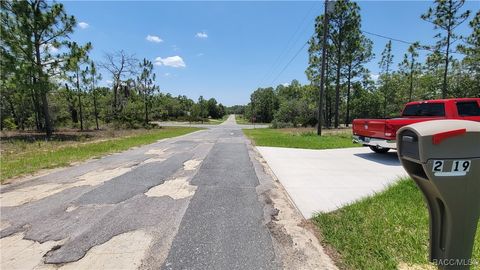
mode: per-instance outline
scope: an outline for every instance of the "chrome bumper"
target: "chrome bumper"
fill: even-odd
[[[396,149],[396,140],[389,140],[360,136],[353,135],[353,142],[361,144],[365,146],[374,146],[384,148]]]

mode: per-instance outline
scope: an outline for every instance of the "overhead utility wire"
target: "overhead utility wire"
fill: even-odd
[[[280,64],[282,59],[284,59],[289,53],[293,48],[294,46],[298,41],[304,31],[301,31],[302,28],[304,28],[305,24],[311,13],[315,11],[315,6],[318,2],[314,2],[311,7],[305,15],[301,22],[298,26],[296,30],[289,40],[286,47],[284,49],[281,54],[280,53],[274,62],[274,63],[270,68],[268,72],[263,76],[260,82],[261,83],[262,83],[272,75],[273,75],[274,71],[279,69]]]
[[[289,61],[277,75],[274,80],[272,80],[271,84],[273,85],[281,75],[288,67],[299,54],[308,43],[308,39],[303,45]],[[392,40],[398,42],[411,45],[415,43],[406,41],[378,34],[363,30],[361,30],[362,32],[367,34],[372,35],[386,39]],[[430,49],[429,47],[421,45],[422,46],[418,49],[422,49],[427,50],[432,52],[436,52],[437,50]],[[456,51],[450,51],[450,53],[454,53],[463,54],[463,53]],[[440,52],[443,53],[445,52]]]
[[[390,37],[383,35],[378,34],[363,30],[361,30],[363,33],[391,40],[406,44],[411,45],[415,44],[413,43],[415,42],[410,42],[403,40],[398,39],[396,38]],[[430,46],[422,45],[420,44],[419,50],[420,49],[427,50],[433,52],[440,52],[444,54],[447,52],[445,52],[433,49],[432,50]],[[465,54],[457,51],[450,51],[450,53]]]
[[[273,85],[273,83],[277,81],[277,80],[286,69],[305,47],[308,43],[308,41],[306,41],[303,45],[290,60],[278,74],[272,82],[271,84]]]

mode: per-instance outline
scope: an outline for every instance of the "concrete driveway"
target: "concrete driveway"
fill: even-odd
[[[377,154],[366,148],[352,148],[321,150],[298,149],[273,147],[257,147],[257,148],[276,176],[283,185],[294,202],[305,218],[311,218],[314,213],[321,212],[330,212],[364,197],[383,190],[389,185],[408,175],[400,164],[396,152],[390,152],[386,154]]]

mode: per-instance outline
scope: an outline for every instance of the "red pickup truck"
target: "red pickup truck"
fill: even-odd
[[[392,149],[396,149],[396,134],[397,130],[404,126],[415,123],[425,121],[447,119],[458,119],[475,121],[480,122],[480,98],[454,98],[452,99],[445,99],[421,101],[407,103],[402,112],[401,117],[388,119],[357,119],[353,120],[353,141],[369,147],[376,153],[385,153]]]

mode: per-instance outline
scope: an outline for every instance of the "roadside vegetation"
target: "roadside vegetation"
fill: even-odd
[[[183,95],[176,96],[160,91],[154,70],[154,63],[146,59],[139,59],[125,50],[106,51],[101,59],[91,59],[91,52],[95,44],[90,43],[80,44],[70,38],[78,27],[77,19],[68,13],[62,3],[42,0],[26,0],[22,1],[1,1],[2,22],[1,26],[2,40],[0,47],[1,58],[0,65],[1,72],[0,81],[0,130],[40,131],[45,133],[47,137],[52,137],[55,131],[66,128],[80,129],[80,131],[113,127],[117,129],[151,127],[150,121],[168,120],[200,122],[209,119],[220,119],[226,115],[226,107],[213,98],[207,99],[201,96],[195,101]],[[110,81],[107,87],[99,83],[106,80]]]
[[[240,114],[235,114],[235,117],[237,124],[246,125],[251,125],[255,124],[262,125],[268,124],[269,123],[264,123],[255,121],[255,123],[252,123],[251,119],[245,117],[244,115]]]
[[[247,137],[254,141],[254,144],[258,146],[287,147],[294,148],[317,149],[329,149],[338,148],[357,147],[360,145],[352,143],[351,135],[351,131],[347,130],[336,130],[326,131],[324,136],[318,137],[313,129],[299,128],[271,129],[272,128],[261,128],[257,129],[244,129],[243,131]]]
[[[220,118],[217,119],[213,118],[209,118],[203,119],[199,121],[186,121],[184,120],[170,121],[176,123],[174,122],[185,124],[193,124],[200,125],[198,124],[213,125],[219,125],[227,120],[227,119],[229,115],[227,114],[226,114]]]
[[[324,126],[337,128],[343,125],[349,125],[354,118],[381,118],[398,116],[405,103],[410,101],[454,97],[480,97],[480,69],[479,65],[480,49],[480,10],[469,11],[463,7],[465,1],[434,1],[424,14],[418,14],[418,23],[433,27],[430,35],[436,39],[430,44],[412,42],[402,55],[394,55],[396,46],[403,46],[397,39],[386,37],[382,53],[374,56],[372,36],[377,35],[362,30],[362,20],[360,7],[355,1],[339,0],[334,2],[329,24],[326,43],[327,55],[325,77],[325,88],[322,110]],[[308,42],[309,63],[305,71],[310,83],[303,85],[296,80],[288,84],[281,84],[255,89],[250,98],[250,103],[244,107],[241,113],[249,120],[253,115],[258,122],[270,123],[276,128],[303,126],[314,126],[317,122],[323,39],[323,15],[319,15],[313,27],[314,34]],[[378,62],[379,73],[375,74],[367,69],[367,63]],[[458,25],[468,24],[467,32],[460,36]],[[383,33],[394,37],[394,33]],[[235,108],[239,111],[243,108]]]
[[[332,246],[338,253],[340,264],[349,269],[397,269],[399,264],[416,265],[428,265],[428,247],[429,243],[428,220],[428,210],[421,193],[412,180],[408,179],[401,181],[380,194],[365,199],[330,213],[320,214],[312,219],[322,233],[322,241],[326,244]],[[477,229],[474,251],[472,258],[480,258],[480,225]],[[472,269],[480,269],[480,265],[476,265]]]
[[[207,124],[213,125],[217,125],[221,124],[226,121],[229,116],[230,115],[224,115],[222,118],[218,119],[208,119],[208,120]]]
[[[155,142],[160,139],[168,138],[183,135],[201,129],[189,127],[167,127],[163,128],[130,130],[111,130],[84,132],[59,132],[52,136],[48,141],[43,134],[16,134],[9,136],[3,136],[1,143],[1,158],[0,156],[1,169],[0,180],[2,181],[16,176],[33,173],[39,170],[52,168],[69,165],[73,162],[81,161],[92,158],[98,158],[104,155],[129,149],[129,148]]]
[[[235,119],[238,125],[239,124],[251,124],[251,121],[248,119],[244,117],[246,116],[237,114],[235,115]]]

